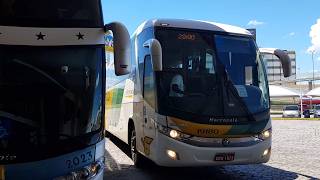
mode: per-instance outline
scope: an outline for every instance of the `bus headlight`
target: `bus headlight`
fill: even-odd
[[[59,176],[61,177],[54,178],[54,180],[86,180],[90,179],[94,177],[101,172],[104,168],[104,160],[103,158],[99,160],[95,162],[94,162],[91,164],[80,169],[73,171],[68,174],[64,176]]]
[[[271,133],[268,129],[266,132],[265,130],[262,134],[262,135],[265,139],[270,137],[271,135]]]
[[[272,135],[272,129],[269,129],[262,132],[262,133],[258,135],[258,138],[262,140],[265,140],[271,137]]]
[[[269,149],[267,149],[263,152],[263,156],[265,156],[269,154]]]
[[[167,150],[166,152],[169,158],[171,158],[173,160],[179,160],[179,156],[178,156],[177,152],[176,152],[172,150]]]
[[[157,128],[159,132],[174,139],[179,140],[190,138],[192,136],[183,133],[177,130],[166,127],[162,125],[157,124]]]
[[[179,137],[180,137],[180,133],[178,131],[174,130],[170,130],[170,134],[169,132],[170,137],[175,139]]]

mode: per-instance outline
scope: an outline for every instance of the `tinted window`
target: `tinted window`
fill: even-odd
[[[285,110],[298,110],[299,109],[298,106],[287,106],[286,105]]]
[[[34,0],[2,0],[0,3],[0,25],[23,26],[57,27],[100,27],[103,25],[99,0],[56,0],[52,1]]]
[[[215,71],[214,69],[215,59],[213,47],[213,40],[209,34],[193,32],[174,30],[167,30],[163,31],[158,31],[157,36],[162,46],[163,52],[163,65],[165,69],[187,69],[191,73],[214,73]]]
[[[1,152],[5,151],[20,154],[19,158],[30,158],[31,154],[23,155],[22,154],[36,151],[42,148],[49,148],[50,152],[65,148],[61,143],[67,143],[70,148],[74,147],[74,143],[78,145],[79,141],[71,141],[75,138],[82,137],[101,128],[102,122],[102,118],[101,114],[102,110],[102,63],[103,48],[95,47],[72,47],[67,48],[55,47],[0,47],[0,133],[1,141],[0,146]],[[80,141],[81,145],[85,144],[85,142]],[[49,153],[49,151],[43,151],[43,153]],[[32,153],[36,156],[38,153]],[[0,165],[2,161],[0,158]]]
[[[144,97],[147,103],[149,103],[150,106],[154,108],[155,106],[155,91],[154,93],[155,83],[154,74],[151,61],[151,58],[148,54],[145,59],[144,77]]]
[[[217,55],[219,60],[223,65],[228,75],[238,92],[239,96],[241,96],[247,105],[249,110],[255,113],[264,111],[269,108],[269,98],[267,78],[264,65],[257,50],[254,40],[250,38],[244,37],[240,37],[221,35],[215,35],[215,39],[217,51]]]
[[[257,70],[257,56],[256,49],[254,43],[251,39],[247,38],[227,36],[216,35],[215,37],[217,52],[220,62],[222,62],[224,66],[232,80],[234,84],[239,85],[244,85],[246,79],[245,75],[245,71],[246,67],[251,67],[252,70],[255,70],[255,72],[250,72],[253,74],[257,73],[256,68]],[[255,79],[255,83],[259,80]]]
[[[203,32],[192,30],[187,30],[168,28],[159,28],[155,33],[162,46],[163,66],[163,71],[156,72],[158,100],[159,105],[158,110],[161,113],[185,119],[193,117],[196,121],[201,118],[205,119],[209,117],[232,117],[247,117],[238,121],[250,121],[255,118],[246,118],[252,114],[261,114],[267,119],[269,108],[269,101],[268,84],[266,78],[265,70],[256,46],[254,40],[249,37],[245,37],[225,35],[217,35],[213,32]],[[221,121],[218,118],[217,122]]]

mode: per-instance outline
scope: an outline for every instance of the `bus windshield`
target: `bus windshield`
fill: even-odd
[[[0,46],[0,53],[0,154],[13,154],[19,162],[29,159],[41,158],[41,154],[46,157],[61,151],[66,151],[65,148],[84,147],[90,145],[90,140],[88,141],[84,137],[91,133],[100,132],[102,125],[101,115],[102,99],[102,60],[103,48],[82,46],[76,47],[33,47],[11,46]],[[5,162],[1,159],[0,164]],[[25,154],[29,152],[34,152],[31,154]]]
[[[214,122],[235,122],[255,120],[252,115],[268,112],[269,108],[269,95],[264,67],[256,47],[254,40],[248,37],[241,37],[226,35],[217,35],[213,33],[186,31],[166,29],[167,30],[158,30],[156,34],[162,46],[163,52],[163,65],[164,71],[157,73],[158,88],[159,110],[168,115],[178,116],[185,119],[206,119],[200,122],[205,122],[209,119]]]
[[[0,3],[0,25],[11,26],[17,26],[40,27],[102,27],[103,25],[100,4],[100,0],[56,0],[52,1],[34,0],[2,0]]]

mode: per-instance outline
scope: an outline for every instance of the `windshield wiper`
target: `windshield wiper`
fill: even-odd
[[[236,98],[239,103],[241,104],[240,107],[247,115],[249,119],[249,121],[255,121],[252,114],[248,108],[246,104],[240,96],[237,90],[233,84],[233,83],[230,79],[228,74],[227,73],[225,69],[223,74],[224,78],[224,83],[223,83],[226,88],[225,90],[227,94],[228,102],[230,101],[230,97],[229,90],[231,90],[232,95]],[[224,67],[223,64],[222,66]]]
[[[17,59],[13,59],[13,62],[17,63],[37,72],[45,77],[62,89],[66,92],[65,95],[68,98],[72,101],[75,102],[75,96],[71,91],[66,88],[60,83],[52,77],[47,73],[40,69],[28,63],[21,61]]]
[[[31,69],[39,73],[48,79],[55,84],[61,88],[65,91],[67,91],[67,88],[66,88],[52,77],[48,74],[40,69],[30,64],[24,62],[17,59],[13,59],[13,63],[14,62],[29,68],[30,69]]]
[[[26,124],[33,127],[39,127],[39,124],[32,120],[18,116],[15,115],[4,111],[0,111],[0,117],[4,117],[9,119],[12,120],[16,121],[20,123]]]

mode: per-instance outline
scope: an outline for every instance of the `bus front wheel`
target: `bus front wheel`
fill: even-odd
[[[143,167],[144,163],[144,158],[137,150],[137,144],[136,133],[134,127],[133,127],[131,131],[130,144],[131,158],[135,166],[138,167],[138,168]]]

